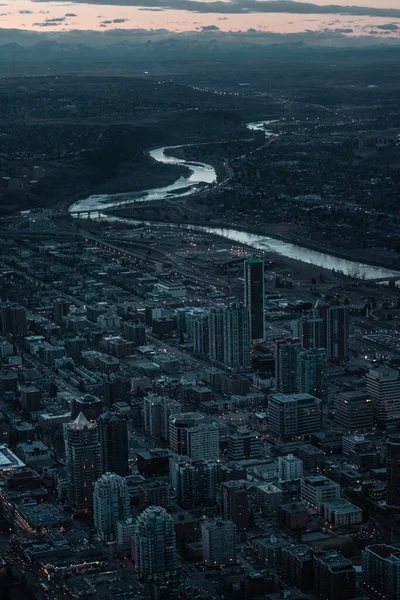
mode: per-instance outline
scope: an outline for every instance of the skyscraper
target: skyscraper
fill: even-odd
[[[118,520],[127,519],[130,515],[129,496],[127,484],[124,479],[118,475],[108,472],[99,478],[95,484],[93,502],[94,524],[97,531],[101,539],[108,542],[114,540],[116,535],[116,525]]]
[[[199,315],[194,318],[192,326],[193,350],[198,354],[204,355],[208,355],[209,351],[209,320],[208,313],[204,312],[206,313]]]
[[[98,420],[99,438],[101,448],[102,472],[111,472],[121,476],[125,476],[129,474],[129,468],[128,427],[126,418],[113,412],[109,411],[100,415]]]
[[[314,555],[314,590],[317,596],[324,600],[350,600],[355,598],[356,594],[356,583],[355,570],[351,561],[334,550],[330,550],[319,555]]]
[[[341,427],[347,432],[352,431],[360,431],[373,427],[373,402],[369,395],[363,392],[357,391],[350,391],[338,394],[334,402],[334,419],[336,424]]]
[[[326,348],[312,348],[311,349],[301,351],[298,355],[298,392],[310,394],[322,400],[327,399],[327,375],[328,365]]]
[[[275,386],[278,391],[285,394],[289,394],[298,392],[298,356],[302,350],[301,341],[297,338],[288,338],[277,341],[275,345]]]
[[[224,309],[223,316],[224,346],[224,364],[232,368],[247,368],[250,364],[251,336],[250,317],[250,313],[249,309],[239,302],[231,304]]]
[[[161,398],[154,394],[150,394],[145,397],[144,402],[144,424],[145,432],[150,436],[154,438],[160,437],[161,433]]]
[[[386,465],[387,473],[387,505],[390,506],[400,508],[400,434],[391,434],[386,444],[387,456],[387,461]]]
[[[102,471],[101,466],[101,451],[100,444],[98,440],[98,428],[96,423],[90,423],[81,411],[73,423],[64,424],[64,434],[65,450],[67,466],[67,499],[72,508],[77,511],[91,511],[93,507],[93,496],[95,483],[100,476]]]
[[[324,322],[322,318],[313,314],[311,316],[303,317],[296,322],[294,330],[295,337],[300,339],[303,348],[308,349],[325,347],[324,344],[325,337],[324,332]]]
[[[62,318],[69,314],[70,306],[68,301],[64,299],[59,298],[54,301],[53,306],[53,319],[56,324],[62,324]]]
[[[215,519],[204,522],[201,527],[202,537],[202,543],[203,559],[206,566],[213,567],[233,564],[236,560],[236,525],[231,521],[226,521],[219,519]]]
[[[224,318],[223,318],[225,306],[218,306],[211,309],[208,316],[208,333],[209,349],[208,353],[210,358],[214,361],[224,363]]]
[[[173,520],[163,508],[159,507],[148,507],[137,519],[133,538],[132,555],[138,577],[146,582],[161,581],[176,574],[177,568],[176,537]]]
[[[3,304],[0,309],[1,311],[1,330],[4,335],[11,335],[15,337],[26,335],[27,330],[26,309],[20,306],[11,304]]]
[[[327,350],[328,360],[335,362],[345,362],[348,358],[349,319],[347,305],[335,304],[337,305],[318,305],[316,309],[319,315],[324,320],[324,329],[325,341],[324,346]]]
[[[250,311],[251,340],[265,339],[265,305],[264,298],[265,294],[264,273],[264,260],[256,258],[249,258],[244,261],[244,304]]]
[[[171,468],[172,472],[171,476],[176,485],[176,495],[178,504],[184,508],[194,508],[200,506],[209,506],[217,503],[217,499],[218,477],[219,463],[215,461],[204,461],[178,460],[171,463]]]

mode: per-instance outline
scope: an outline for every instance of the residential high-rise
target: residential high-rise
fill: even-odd
[[[209,422],[205,421],[204,417],[198,413],[181,413],[170,417],[170,422],[169,441],[171,450],[179,455],[185,455],[194,460],[214,460],[219,458],[219,426],[214,422]]]
[[[246,482],[243,480],[233,480],[229,481],[226,481],[221,484],[220,499],[220,514],[223,520],[232,521],[236,526],[238,531],[243,531],[248,528],[249,514],[249,501],[246,486]]]
[[[182,412],[182,404],[176,400],[167,396],[160,397],[161,407],[161,436],[166,442],[169,438],[169,422],[170,416],[178,414]]]
[[[310,394],[322,400],[327,399],[327,375],[328,365],[326,348],[313,348],[312,349],[300,351],[298,355],[298,392]]]
[[[395,507],[400,509],[400,434],[391,434],[386,443],[386,460],[387,482],[387,502],[388,506]]]
[[[192,324],[192,328],[193,348],[195,353],[202,355],[207,355],[209,352],[209,322],[208,313],[204,313],[195,317]]]
[[[298,392],[298,359],[299,355],[302,350],[301,341],[297,338],[287,338],[282,340],[277,341],[275,345],[275,386],[278,391],[285,394],[289,394]]]
[[[127,484],[123,478],[116,474],[108,472],[101,476],[95,483],[93,501],[93,507],[94,525],[101,539],[106,542],[113,541],[116,536],[116,525],[118,520],[127,519],[130,515],[129,496]]]
[[[201,527],[202,537],[202,543],[203,559],[206,566],[211,567],[222,566],[232,564],[236,561],[236,538],[237,536],[235,524],[231,521],[226,521],[219,519],[215,519],[204,522]]]
[[[132,541],[132,555],[138,577],[145,582],[162,581],[176,574],[177,567],[176,537],[173,519],[162,507],[150,507],[138,516]]]
[[[157,448],[153,449],[143,449],[137,453],[137,469],[139,474],[146,478],[162,476],[169,476],[169,466],[170,454],[168,450]]]
[[[349,319],[348,310],[348,305],[336,304],[338,305],[319,305],[317,309],[319,316],[323,318],[324,324],[324,329],[325,341],[324,346],[327,350],[328,360],[335,362],[344,362],[348,360]]]
[[[129,450],[128,427],[126,418],[113,412],[109,411],[100,415],[98,422],[99,438],[101,449],[102,471],[114,473],[121,476],[125,476],[129,474]]]
[[[303,317],[296,322],[294,332],[295,337],[300,339],[303,349],[320,348],[326,347],[324,345],[325,336],[324,333],[324,322],[322,317],[313,315],[309,316]]]
[[[310,547],[304,544],[295,544],[282,547],[282,569],[283,579],[292,586],[304,591],[312,589],[313,585],[313,553]]]
[[[68,301],[61,298],[59,298],[54,301],[53,306],[53,318],[55,323],[59,325],[62,323],[62,318],[69,314],[70,306]]]
[[[224,364],[229,367],[234,368],[247,368],[250,364],[251,339],[250,318],[250,310],[241,303],[237,302],[231,304],[223,310],[224,350]]]
[[[378,425],[383,428],[386,427],[390,428],[394,427],[400,423],[400,380],[399,371],[386,366],[381,366],[369,370],[366,376],[366,390],[369,397],[373,400],[375,417]]]
[[[281,457],[278,458],[278,465],[279,479],[282,481],[287,481],[298,480],[303,477],[303,461],[296,457],[292,454],[288,454],[287,456]]]
[[[367,546],[362,553],[362,568],[363,584],[365,591],[373,597],[391,600],[398,600],[400,597],[400,551],[398,547],[382,544],[374,544],[376,545]]]
[[[64,424],[64,437],[67,468],[67,499],[72,508],[76,511],[91,511],[93,507],[93,496],[95,483],[102,473],[101,462],[101,449],[98,437],[98,428],[96,423],[89,422],[81,411],[74,422]]]
[[[154,394],[148,394],[144,399],[144,427],[146,434],[154,438],[157,438],[161,436],[161,398]]]
[[[215,461],[204,461],[178,460],[171,462],[171,477],[176,485],[176,496],[178,504],[183,508],[194,508],[200,506],[208,506],[216,504],[217,500],[218,478],[219,463]]]
[[[268,413],[269,417],[268,426],[269,432],[275,437],[283,441],[288,441],[301,437],[309,437],[312,433],[321,430],[322,419],[321,400],[309,394],[288,394],[271,394],[268,405]]]
[[[225,306],[218,306],[213,308],[209,311],[208,320],[208,332],[209,348],[208,353],[211,360],[222,363],[224,362],[224,312]]]
[[[10,335],[17,337],[26,335],[27,329],[26,309],[20,306],[6,303],[6,304],[1,305],[0,309],[1,313],[1,330],[4,335]]]
[[[353,431],[361,431],[373,427],[373,402],[371,397],[366,393],[358,391],[349,391],[338,394],[334,402],[334,420],[336,424],[348,432]]]
[[[356,596],[356,585],[355,570],[351,561],[334,550],[314,555],[314,591],[321,600],[353,600]]]
[[[256,257],[254,258],[249,258],[244,261],[244,303],[250,310],[251,340],[265,339],[265,304],[264,261]]]
[[[199,413],[189,412],[185,412],[169,416],[169,445],[171,450],[178,455],[188,455],[188,450],[187,429],[203,423],[205,419],[205,417]]]

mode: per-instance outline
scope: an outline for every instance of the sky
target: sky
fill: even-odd
[[[48,33],[73,31],[142,30],[167,30],[173,32],[196,31],[240,31],[255,30],[268,33],[293,34],[299,32],[335,33],[344,37],[369,37],[391,42],[400,41],[400,0],[304,0],[213,0],[86,0],[86,3],[79,0],[66,2],[50,0],[0,0],[0,46],[2,37],[1,30],[16,30],[35,31]]]

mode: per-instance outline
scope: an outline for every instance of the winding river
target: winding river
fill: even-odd
[[[191,225],[181,226],[196,231],[202,231],[218,235],[230,240],[317,266],[326,269],[339,271],[347,275],[362,279],[379,279],[400,277],[400,271],[396,271],[345,259],[321,252],[268,236],[257,235],[239,230]],[[73,204],[69,210],[73,216],[77,212],[93,210],[110,209],[124,204],[144,201],[161,200],[175,195],[184,196],[194,194],[205,187],[216,183],[217,179],[215,169],[211,166],[201,162],[188,161],[166,155],[164,150],[180,146],[158,148],[150,151],[149,155],[156,161],[166,164],[183,165],[191,171],[187,176],[181,176],[172,184],[162,187],[149,189],[142,192],[106,195],[92,195]],[[268,125],[278,122],[274,121],[263,121],[248,123],[246,128],[253,130],[264,131],[266,138],[277,134],[267,129]],[[104,219],[133,222],[129,219],[122,219],[113,217],[105,213],[101,213]]]

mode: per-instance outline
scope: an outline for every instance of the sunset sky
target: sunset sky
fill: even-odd
[[[400,41],[400,0],[317,0],[308,3],[304,0],[263,2],[255,0],[242,0],[234,2],[220,0],[216,3],[206,0],[199,2],[192,0],[88,0],[88,4],[78,1],[67,2],[39,0],[3,0],[0,4],[0,29],[15,29],[46,32],[64,32],[74,30],[87,30],[108,31],[118,29],[132,30],[137,29],[155,30],[164,29],[177,32],[188,31],[203,31],[208,28],[224,31],[243,31],[254,29],[262,32],[291,33],[310,31],[335,32],[344,36],[371,36],[383,40]],[[318,14],[318,7],[326,7],[336,4],[330,13]],[[279,9],[275,13],[273,4]]]

